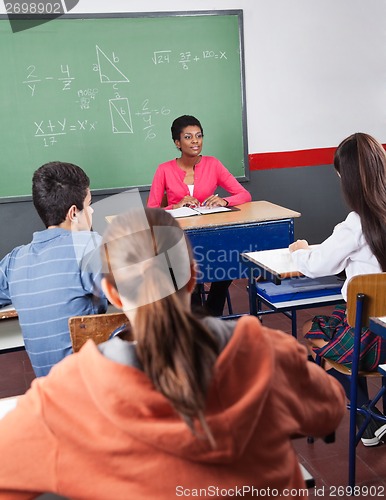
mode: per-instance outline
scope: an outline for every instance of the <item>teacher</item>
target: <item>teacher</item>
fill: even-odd
[[[179,208],[185,205],[196,205],[205,204],[205,206],[232,206],[242,204],[251,201],[251,195],[235,178],[216,157],[201,155],[204,134],[201,124],[197,118],[188,115],[184,115],[174,119],[171,129],[173,141],[181,153],[181,157],[165,162],[158,166],[154,176],[149,195],[148,206],[154,208],[161,207],[165,191],[167,198],[167,206],[162,208],[171,209]],[[223,198],[214,193],[219,186],[231,194]]]
[[[171,127],[172,138],[176,146],[180,150],[181,156],[159,165],[154,176],[149,195],[148,206],[153,208],[162,207],[168,209],[174,209],[186,206],[195,206],[204,205],[208,207],[229,206],[239,205],[251,201],[251,195],[236,179],[216,157],[201,155],[203,144],[203,129],[199,120],[193,116],[183,115],[174,120]],[[212,283],[205,306],[206,312],[214,316],[222,316],[227,291],[231,280]],[[231,196],[221,197],[215,192],[219,186],[228,192]],[[165,207],[163,201],[166,192],[167,201]]]

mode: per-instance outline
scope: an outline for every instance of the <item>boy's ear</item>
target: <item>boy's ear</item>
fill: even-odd
[[[66,216],[67,220],[72,223],[73,222],[77,220],[77,216],[78,212],[76,205],[72,205],[69,209]]]
[[[102,278],[101,284],[102,288],[102,289],[110,303],[119,309],[122,309],[123,307],[122,301],[118,292],[114,286],[105,278]]]

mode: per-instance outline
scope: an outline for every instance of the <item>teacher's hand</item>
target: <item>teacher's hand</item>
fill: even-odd
[[[307,241],[305,240],[297,240],[297,241],[289,245],[289,251],[292,252],[301,249],[308,249],[309,247],[309,245]]]
[[[178,203],[173,205],[172,209],[180,208],[184,206],[193,207],[199,206],[199,201],[195,198],[191,196],[186,196]]]
[[[202,205],[204,205],[206,207],[219,207],[224,206],[224,207],[228,205],[227,201],[220,197],[216,194],[215,194],[211,196],[210,196],[204,201]]]

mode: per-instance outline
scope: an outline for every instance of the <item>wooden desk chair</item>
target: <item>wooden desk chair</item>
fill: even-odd
[[[348,405],[350,412],[349,439],[349,486],[354,489],[355,483],[356,455],[356,448],[371,417],[379,421],[386,422],[386,418],[371,412],[378,400],[386,393],[386,378],[376,371],[368,372],[359,371],[359,362],[362,327],[369,327],[369,316],[386,316],[386,273],[371,274],[355,276],[348,282],[347,315],[347,322],[354,330],[354,340],[352,368],[350,369],[340,364],[327,360],[336,370],[348,376],[350,380],[350,405]],[[357,407],[357,389],[358,377],[382,377],[382,387],[376,396],[369,404],[367,410]],[[357,412],[361,413],[366,418],[357,433],[356,427]],[[383,405],[385,413],[385,398],[383,398]]]
[[[125,314],[119,311],[118,313],[102,314],[79,316],[69,318],[69,327],[70,335],[74,352],[78,351],[89,338],[93,339],[96,345],[109,339],[110,336],[113,331],[125,324],[128,325],[128,320]]]

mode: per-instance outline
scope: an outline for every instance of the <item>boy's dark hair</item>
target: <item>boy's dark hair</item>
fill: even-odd
[[[173,141],[180,140],[180,135],[183,129],[189,126],[198,126],[200,129],[203,136],[203,129],[199,120],[193,116],[187,115],[182,115],[174,120],[171,127],[171,130]]]
[[[34,172],[32,183],[32,189],[33,203],[39,215],[46,227],[60,224],[65,220],[67,212],[72,205],[76,206],[78,210],[83,210],[84,203],[90,183],[89,179],[85,172],[79,167],[70,163],[56,161],[45,164]]]

